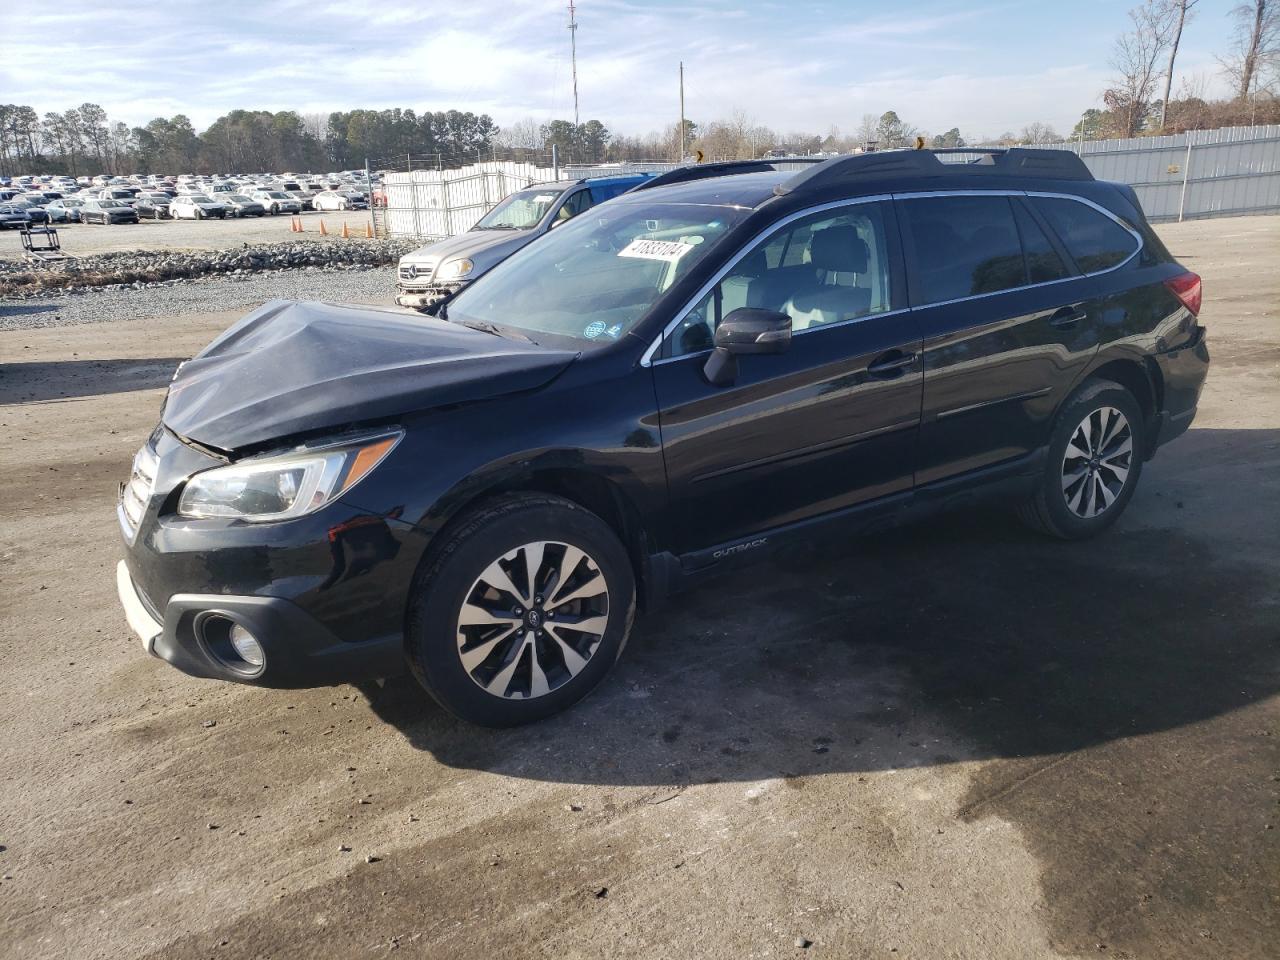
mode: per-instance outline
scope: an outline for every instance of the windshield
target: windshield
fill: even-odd
[[[477,230],[492,229],[518,230],[531,229],[538,225],[551,207],[563,195],[563,190],[555,189],[533,189],[512,194],[498,204],[472,228]]]
[[[283,199],[287,200],[292,198],[281,192],[272,192],[266,195],[272,199]]]
[[[468,324],[493,324],[534,334],[543,333],[585,341],[615,342],[640,320],[659,297],[713,249],[726,233],[751,211],[739,207],[639,202],[614,203],[573,219],[499,264],[471,287],[463,289],[447,306],[447,320]]]
[[[127,205],[123,203],[115,200],[104,199],[98,202],[98,206],[102,208],[121,208]]]

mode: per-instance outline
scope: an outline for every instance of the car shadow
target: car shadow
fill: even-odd
[[[529,728],[493,732],[457,722],[430,703],[409,677],[362,686],[374,712],[445,764],[560,782],[670,786],[908,767],[972,759],[1058,756],[1115,740],[1189,725],[1258,702],[1280,691],[1275,665],[1280,629],[1274,559],[1215,539],[1213,510],[1227,518],[1248,502],[1258,510],[1253,522],[1280,534],[1280,504],[1261,464],[1280,466],[1280,431],[1197,431],[1154,462],[1128,513],[1111,532],[1093,541],[1067,544],[1030,534],[1002,510],[953,515],[865,539],[793,551],[728,573],[680,596],[661,614],[641,617],[620,665],[596,693],[570,711]],[[1235,490],[1239,501],[1197,501],[1197,514],[1179,512],[1201,487]]]
[[[9,404],[35,403],[160,388],[169,384],[178,364],[187,358],[167,358],[133,359],[77,360],[8,363],[0,364],[0,403]]]

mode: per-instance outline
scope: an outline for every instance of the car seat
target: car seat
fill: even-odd
[[[869,262],[869,248],[854,226],[836,225],[817,231],[810,238],[809,257],[813,275],[805,285],[791,293],[781,309],[792,317],[793,330],[802,330],[812,326],[844,321],[869,312],[871,301],[871,289],[858,285],[858,278],[867,274]]]

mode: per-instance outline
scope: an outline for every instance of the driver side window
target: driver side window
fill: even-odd
[[[748,250],[705,297],[690,310],[664,343],[661,357],[679,357],[712,349],[715,328],[731,311],[743,307],[763,308],[789,314],[795,332],[853,320],[892,309],[888,254],[883,204],[875,201],[813,214],[786,225]]]
[[[554,218],[555,222],[564,222],[583,212],[591,206],[590,194],[588,190],[583,189],[578,191],[568,198],[557,212]]]

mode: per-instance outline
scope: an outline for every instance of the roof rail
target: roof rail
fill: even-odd
[[[638,185],[627,192],[634,192],[662,186],[736,174],[777,171],[777,164],[807,163],[818,164],[824,162],[819,158],[778,158],[766,160],[727,161],[681,166],[657,175],[645,182]]]
[[[853,155],[834,158],[792,177],[775,187],[775,193],[781,195],[847,183],[893,178],[933,178],[945,176],[984,176],[1033,177],[1066,180],[1093,180],[1093,175],[1077,154],[1064,150],[1016,148],[948,148],[933,150],[899,150]],[[960,154],[975,156],[973,160],[965,162],[944,162],[939,155]]]

